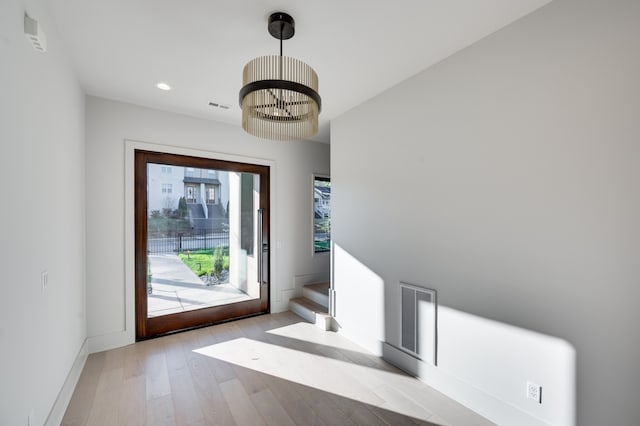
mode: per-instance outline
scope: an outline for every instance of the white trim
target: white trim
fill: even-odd
[[[135,342],[135,229],[135,157],[134,152],[136,148],[135,143],[125,140],[125,177],[124,181],[125,209],[124,215],[125,231],[124,239],[125,241],[124,254],[125,274],[124,278],[125,284],[125,313],[124,330],[119,333],[112,333],[92,338],[92,344],[90,348],[92,353],[103,350],[111,349],[113,344],[123,346]]]
[[[132,324],[131,329],[124,330],[97,336],[93,336],[87,339],[88,341],[88,345],[89,353],[95,353],[117,348],[129,345],[135,343],[135,324]]]
[[[124,211],[125,219],[125,245],[124,249],[125,263],[125,330],[101,336],[91,337],[90,353],[127,345],[135,342],[135,228],[134,214],[135,209],[134,184],[135,150],[143,150],[229,161],[268,166],[270,170],[270,241],[277,241],[276,198],[277,177],[276,160],[259,158],[213,151],[207,151],[125,139],[124,143],[125,155],[125,207]],[[270,310],[273,311],[276,307],[277,296],[279,291],[276,279],[276,265],[277,249],[271,243],[270,252]]]
[[[374,355],[380,357],[383,355],[383,342],[374,337],[370,337],[362,333],[353,333],[349,330],[342,327],[334,318],[332,325],[332,330],[342,335],[348,339],[372,353]]]
[[[328,311],[331,317],[335,318],[336,314],[336,310],[337,294],[335,288],[335,283],[334,279],[335,273],[334,274],[335,258],[335,246],[333,241],[331,241],[330,260],[330,295]],[[336,324],[334,331],[338,329]]]
[[[44,424],[47,426],[55,426],[60,425],[62,421],[67,408],[69,404],[76,386],[78,382],[88,356],[88,340],[85,339],[68,374],[62,387]]]
[[[550,426],[550,424],[525,412],[514,406],[494,396],[483,391],[437,367],[413,357],[402,350],[384,342],[382,348],[383,353],[382,357],[388,362],[426,383],[433,388],[489,420],[498,424],[528,426]]]

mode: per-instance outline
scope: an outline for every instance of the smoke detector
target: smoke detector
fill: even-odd
[[[46,37],[38,21],[32,18],[25,14],[24,19],[24,33],[26,37],[32,44],[33,48],[37,51],[42,52],[46,52],[47,45],[46,41]]]

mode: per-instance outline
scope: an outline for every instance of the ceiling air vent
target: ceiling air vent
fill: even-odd
[[[230,105],[226,104],[222,104],[214,102],[209,102],[209,106],[210,106],[226,110],[230,108]]]

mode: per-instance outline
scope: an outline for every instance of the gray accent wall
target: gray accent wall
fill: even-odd
[[[639,425],[640,407],[637,391],[640,380],[640,310],[640,190],[640,1],[557,0],[340,116],[331,123],[332,225],[337,318],[343,333],[420,375],[426,382],[500,424]],[[438,368],[405,358],[400,351],[400,280],[423,285],[438,291]],[[543,386],[543,404],[525,398],[527,380]]]

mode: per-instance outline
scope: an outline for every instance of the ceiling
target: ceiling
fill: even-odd
[[[49,11],[83,88],[88,94],[228,123],[240,126],[241,114],[238,101],[243,65],[256,56],[278,54],[280,43],[267,32],[267,18],[272,12],[283,11],[292,15],[296,22],[296,35],[284,43],[284,55],[298,58],[313,67],[319,75],[322,100],[321,131],[312,139],[329,143],[329,121],[370,98],[542,6],[551,0],[402,0],[379,2],[367,0],[121,0],[96,1],[77,0],[48,0]],[[172,90],[165,93],[155,87],[159,81],[171,84]],[[210,107],[209,102],[230,105],[229,109]]]

